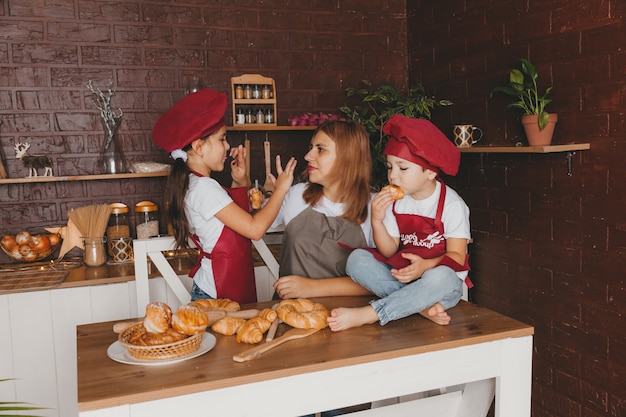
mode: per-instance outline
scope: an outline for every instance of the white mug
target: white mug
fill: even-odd
[[[470,124],[458,124],[454,126],[453,130],[454,138],[454,143],[459,147],[470,147],[477,142],[483,137],[483,133],[481,129]],[[477,138],[474,138],[474,131],[478,131],[479,135]]]

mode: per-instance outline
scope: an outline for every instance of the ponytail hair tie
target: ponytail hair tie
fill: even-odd
[[[176,149],[171,152],[170,157],[175,160],[178,159],[182,159],[185,163],[187,160],[187,152],[186,152],[181,149]]]

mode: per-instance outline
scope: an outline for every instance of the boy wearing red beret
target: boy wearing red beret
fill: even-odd
[[[250,239],[260,239],[271,225],[278,213],[285,195],[291,187],[296,160],[292,157],[283,170],[278,156],[276,162],[277,178],[270,174],[270,180],[275,183],[275,190],[266,205],[251,216],[249,207],[248,192],[249,183],[245,165],[245,156],[242,146],[231,149],[226,137],[225,116],[227,105],[227,95],[207,88],[182,98],[156,122],[152,135],[155,144],[170,153],[174,162],[167,182],[165,198],[169,205],[167,215],[173,229],[177,248],[188,247],[189,238],[201,252],[197,263],[188,275],[194,279],[192,290],[192,300],[200,298],[227,298],[242,303],[257,302],[256,289]],[[223,171],[230,150],[231,164],[232,188],[226,188],[210,177],[212,171]]]
[[[372,200],[371,219],[376,249],[356,249],[349,256],[346,269],[352,279],[379,297],[367,306],[356,308],[337,308],[332,311],[328,321],[331,329],[336,331],[378,322],[382,325],[394,320],[418,313],[438,324],[447,325],[451,320],[446,310],[455,306],[462,297],[464,279],[471,288],[467,275],[469,270],[467,248],[470,238],[469,209],[461,197],[441,180],[440,174],[456,175],[460,160],[460,152],[445,135],[428,120],[411,118],[394,114],[383,128],[389,140],[384,151],[386,156],[389,183],[404,189],[405,196],[395,202],[392,192],[383,190]]]

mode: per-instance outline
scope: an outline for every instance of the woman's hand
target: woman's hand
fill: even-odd
[[[246,169],[245,154],[245,150],[242,145],[237,146],[239,147],[231,148],[230,155],[233,159],[231,162],[231,176],[233,180],[232,187],[249,187],[250,185],[248,174]]]
[[[313,297],[313,291],[314,283],[312,279],[294,275],[287,275],[278,279],[274,284],[274,288],[281,299],[300,298],[306,298]]]

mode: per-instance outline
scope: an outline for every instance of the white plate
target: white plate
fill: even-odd
[[[210,333],[206,332],[204,334],[199,348],[195,351],[186,355],[171,359],[157,360],[148,360],[136,358],[130,354],[126,348],[118,341],[111,344],[107,350],[107,355],[113,360],[124,364],[148,366],[159,366],[177,363],[197,357],[211,350],[216,345],[216,337]]]

